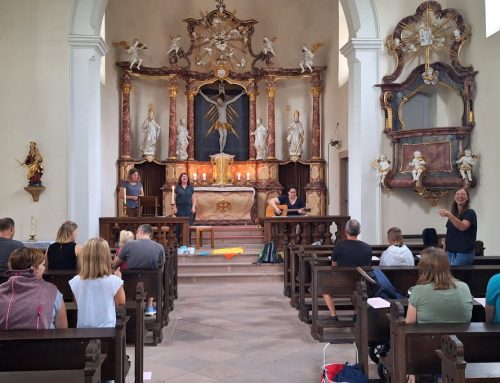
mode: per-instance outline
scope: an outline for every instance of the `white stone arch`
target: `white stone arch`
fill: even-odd
[[[373,0],[340,0],[345,14],[349,32],[349,42],[341,49],[341,53],[348,59],[349,73],[348,98],[348,138],[349,168],[348,173],[349,185],[348,189],[349,215],[362,223],[362,239],[369,243],[379,243],[382,238],[381,229],[381,190],[373,180],[373,175],[369,165],[370,161],[378,156],[381,145],[381,131],[380,127],[382,122],[378,100],[378,90],[373,86],[379,82],[379,58],[381,49],[383,45],[380,36],[378,18]]]
[[[83,241],[98,235],[98,221],[101,211],[101,138],[100,87],[100,60],[108,51],[108,47],[100,36],[101,23],[108,0],[74,0],[73,7],[70,18],[70,32],[68,38],[70,49],[70,109],[68,187],[69,193],[68,204],[69,218],[79,224],[79,238]]]

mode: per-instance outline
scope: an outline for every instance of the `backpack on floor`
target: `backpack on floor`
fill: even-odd
[[[272,241],[265,243],[265,244],[263,249],[259,256],[258,261],[257,259],[257,264],[268,263],[281,263],[282,261],[280,257],[278,257],[276,244]]]

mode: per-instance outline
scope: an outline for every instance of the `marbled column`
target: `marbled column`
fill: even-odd
[[[275,95],[276,89],[274,76],[269,76],[266,81],[266,85],[268,96],[268,159],[275,159]]]
[[[168,157],[170,159],[176,159],[176,97],[178,89],[177,85],[174,79],[169,82],[169,134]]]
[[[194,143],[195,139],[194,134],[194,102],[196,94],[197,93],[193,86],[192,81],[188,80],[186,85],[187,105],[187,124],[188,134],[190,138],[188,148],[188,160],[194,160]]]
[[[256,102],[257,88],[254,80],[251,80],[248,87],[249,105],[249,160],[255,160],[256,156],[256,150],[254,145],[255,141],[256,116]]]
[[[322,84],[318,74],[314,74],[311,80],[312,88],[312,103],[313,107],[312,118],[312,159],[319,159],[321,150],[320,143],[321,132],[320,131],[320,104],[321,86]]]
[[[131,158],[131,133],[130,124],[131,126],[130,117],[130,93],[132,88],[131,81],[131,77],[129,71],[124,71],[121,80],[122,102],[121,126],[120,135],[120,158]]]

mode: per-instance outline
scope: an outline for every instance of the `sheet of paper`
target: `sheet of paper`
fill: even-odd
[[[372,256],[372,261],[376,261],[381,259],[380,258],[376,256]]]
[[[473,298],[473,299],[484,307],[485,307],[486,304],[485,299],[487,298]]]
[[[152,372],[143,372],[143,380],[151,380],[152,378]]]
[[[373,298],[368,298],[367,303],[372,307],[376,309],[381,308],[386,308],[390,307],[390,302],[384,299],[377,297]]]

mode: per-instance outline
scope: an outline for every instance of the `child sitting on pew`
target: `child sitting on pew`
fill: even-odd
[[[396,227],[393,227],[388,230],[387,235],[387,239],[390,245],[382,254],[380,260],[380,266],[414,266],[415,262],[411,250],[407,246],[403,244],[403,238],[402,233],[400,229]]]
[[[120,232],[119,239],[119,243],[115,256],[119,257],[121,251],[124,245],[129,242],[133,240],[134,240],[134,233],[130,231],[125,230],[121,230]],[[127,266],[126,260],[120,265],[120,269],[122,272],[126,270]]]
[[[116,318],[115,305],[121,305],[125,304],[125,294],[119,268],[113,274],[111,262],[111,255],[108,242],[101,238],[92,238],[84,245],[82,254],[79,258],[80,273],[69,281],[78,309],[77,319],[77,328],[105,327],[115,327],[116,323]]]
[[[0,285],[0,330],[32,329],[67,328],[68,326],[66,310],[62,295],[54,285],[42,279],[42,275],[45,270],[45,255],[41,250],[33,248],[18,248],[11,253],[8,263],[10,269],[5,273],[9,277],[8,281]]]

